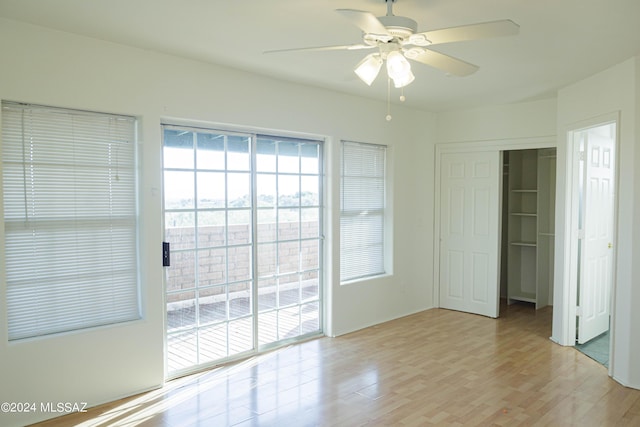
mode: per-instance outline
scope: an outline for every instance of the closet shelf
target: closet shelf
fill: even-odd
[[[534,242],[516,241],[509,243],[514,246],[531,247],[536,247],[538,243]]]
[[[536,217],[537,215],[536,213],[520,212],[512,212],[511,215],[516,216],[517,216]]]
[[[522,293],[524,294],[516,295],[512,294],[508,296],[509,301],[510,300],[521,301],[525,302],[536,303],[537,301],[536,294],[530,293]]]

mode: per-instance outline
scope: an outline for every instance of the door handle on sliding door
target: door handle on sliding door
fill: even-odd
[[[163,267],[169,267],[170,265],[170,243],[168,242],[163,242],[162,245],[162,263]]]

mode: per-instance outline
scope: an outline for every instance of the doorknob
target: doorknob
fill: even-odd
[[[612,247],[612,243],[608,243],[608,248],[611,249]]]

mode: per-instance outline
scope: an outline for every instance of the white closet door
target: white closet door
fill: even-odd
[[[499,266],[498,257],[499,251],[500,199],[500,152],[446,153],[441,154],[440,185],[440,262],[439,271],[440,307],[497,318],[499,307]]]
[[[605,132],[594,129],[588,131],[585,147],[584,187],[583,222],[582,256],[580,272],[579,302],[580,312],[578,323],[578,343],[582,344],[609,330],[610,300],[613,272],[613,232],[615,160],[615,130],[607,132],[611,125],[605,125]]]

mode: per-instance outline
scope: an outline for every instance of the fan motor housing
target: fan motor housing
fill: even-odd
[[[378,20],[384,25],[391,35],[401,38],[406,38],[413,34],[417,31],[417,22],[414,20],[407,17],[398,16],[390,15],[379,17],[378,16]]]

